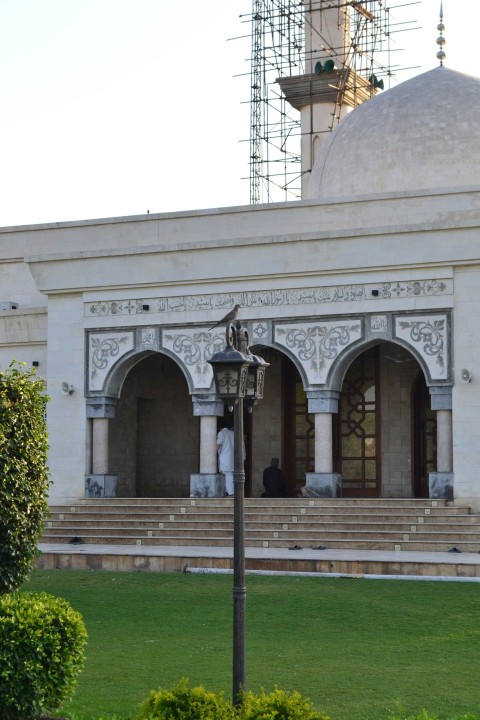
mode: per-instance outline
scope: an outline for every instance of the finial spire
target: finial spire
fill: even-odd
[[[443,21],[443,0],[440,5],[440,21],[437,26],[437,30],[438,30],[440,34],[436,41],[440,48],[436,56],[440,63],[442,66],[445,59],[446,55],[443,49],[445,43],[445,39],[443,35],[445,28]]]

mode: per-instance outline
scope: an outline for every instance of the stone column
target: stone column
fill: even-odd
[[[91,453],[91,462],[87,462],[87,468],[91,467],[92,472],[86,474],[85,487],[85,497],[115,497],[117,488],[118,476],[109,473],[109,422],[115,415],[117,398],[99,397],[87,398],[87,418],[92,422]]]
[[[92,455],[92,473],[95,475],[104,475],[108,474],[108,453],[109,449],[108,442],[108,435],[109,419],[104,417],[100,418],[98,417],[93,419],[93,432]]]
[[[341,497],[341,476],[333,471],[333,439],[332,424],[333,414],[338,412],[338,406],[339,392],[330,390],[307,391],[308,405],[308,411],[315,414],[315,472],[306,474],[307,495],[311,497]]]
[[[212,396],[197,396],[192,397],[194,415],[200,418],[200,462],[199,473],[190,475],[190,497],[225,497],[225,482],[224,475],[217,472],[217,452],[216,448],[217,426],[217,417],[223,417],[224,411],[223,403]]]
[[[200,474],[217,474],[217,453],[216,448],[217,426],[217,416],[200,416]]]
[[[452,408],[452,388],[447,386],[430,386],[431,410],[436,410],[437,418],[437,471],[429,474],[429,497],[434,498],[453,500],[454,479],[453,466]]]
[[[451,410],[437,410],[437,471],[442,472],[451,473],[453,468],[452,463],[453,458],[452,449],[452,414]]]
[[[332,443],[333,439],[332,432],[332,413],[327,412],[323,413],[319,412],[315,414],[315,473],[332,473],[333,469]]]

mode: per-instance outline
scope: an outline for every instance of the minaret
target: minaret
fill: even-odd
[[[301,151],[302,197],[306,197],[311,170],[323,142],[342,117],[377,91],[375,87],[350,66],[350,61],[355,52],[350,30],[352,7],[359,18],[368,24],[374,18],[361,2],[346,2],[327,0],[305,0],[305,74],[300,76],[282,77],[278,82],[288,102],[301,113]]]

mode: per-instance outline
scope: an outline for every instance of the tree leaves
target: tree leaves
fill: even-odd
[[[36,370],[25,370],[23,365],[12,362],[7,370],[0,372],[0,595],[17,589],[30,573],[37,552],[37,545],[43,529],[43,520],[47,510],[47,496],[49,483],[47,465],[47,454],[48,448],[45,415],[47,399],[44,381],[36,375]]]

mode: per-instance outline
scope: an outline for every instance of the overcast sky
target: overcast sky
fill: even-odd
[[[249,40],[228,40],[249,33],[249,26],[238,17],[249,13],[252,0],[0,0],[0,226],[72,220],[248,204],[249,195],[248,176],[248,144],[249,130],[249,83],[244,74],[248,72]],[[480,0],[443,0],[447,59],[446,66],[480,77],[480,58],[476,45],[480,20]],[[398,74],[399,81],[436,66],[439,0],[424,0],[394,13],[402,13],[417,21],[418,29],[396,36],[397,47],[404,48],[401,65],[420,67]],[[390,5],[399,5],[402,0],[390,0]]]

